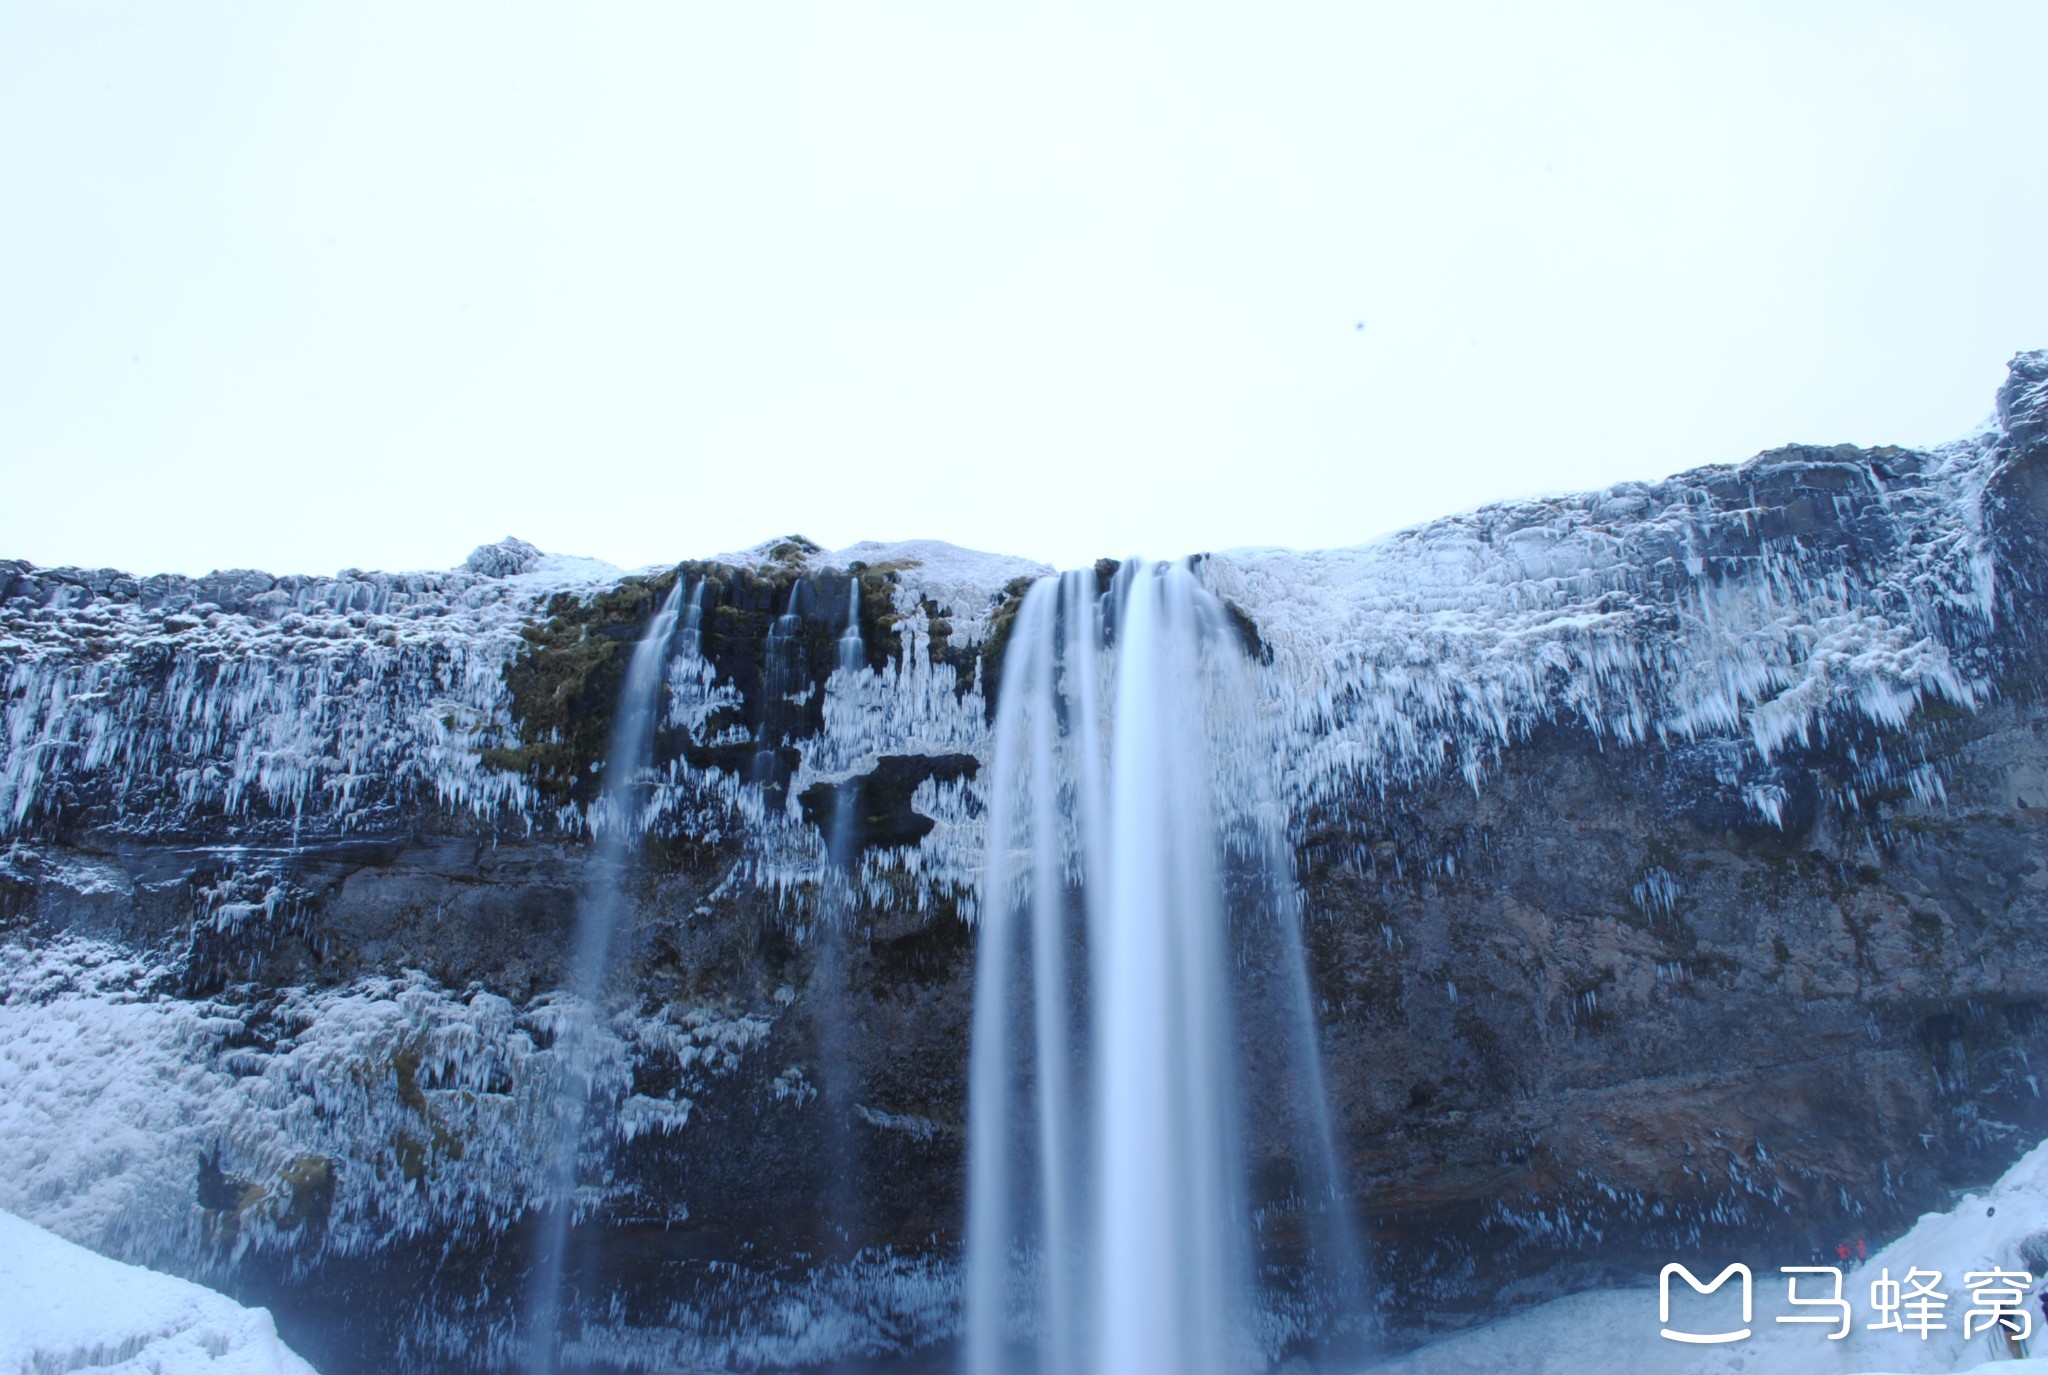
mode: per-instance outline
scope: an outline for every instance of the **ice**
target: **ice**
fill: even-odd
[[[925,540],[888,544],[862,543],[834,552],[808,549],[799,566],[813,573],[865,564],[893,575],[896,651],[879,669],[841,665],[824,684],[823,731],[806,742],[782,810],[765,807],[759,788],[736,776],[672,763],[649,824],[685,831],[741,826],[747,836],[744,881],[775,893],[797,921],[815,917],[831,864],[826,836],[802,818],[794,801],[816,783],[839,784],[873,771],[884,756],[968,755],[986,761],[991,743],[983,684],[933,655],[932,609],[947,622],[946,639],[953,645],[976,645],[989,635],[994,612],[1015,580],[1049,573],[1043,564]],[[937,824],[916,848],[865,850],[850,881],[856,901],[870,910],[907,900],[922,911],[942,894],[972,913],[982,860],[981,785],[971,780],[931,780],[919,785],[912,806]],[[738,705],[729,688],[714,683],[703,664],[680,657],[671,666],[669,724],[690,730],[694,744],[714,744],[705,727],[714,709]],[[774,541],[724,560],[766,564],[791,541]]]
[[[1760,765],[1856,722],[1896,731],[1930,698],[1974,709],[1989,699],[1988,663],[1969,652],[1991,628],[1997,598],[1981,498],[1996,461],[1995,432],[1924,455],[1835,449],[1795,460],[1779,455],[1581,495],[1495,505],[1416,528],[1360,548],[1328,551],[1241,550],[1205,560],[1208,583],[1247,613],[1273,655],[1272,691],[1290,720],[1296,810],[1363,788],[1370,793],[1452,772],[1476,785],[1500,750],[1547,721],[1573,722],[1609,744],[1736,739]],[[1757,504],[1760,486],[1792,511],[1834,489],[1833,517],[1804,530],[1774,527]],[[1763,818],[1781,819],[1771,797],[1750,799]]]
[[[1933,452],[1810,450],[1586,494],[1486,507],[1350,550],[1237,550],[1200,561],[1205,583],[1244,612],[1272,661],[1262,674],[1293,823],[1331,802],[1450,774],[1477,787],[1503,748],[1549,721],[1577,724],[1605,745],[1714,741],[1740,748],[1731,784],[1760,823],[1786,821],[1777,760],[1846,733],[1896,734],[1933,698],[1973,710],[1989,699],[1991,663],[1980,651],[1999,605],[1981,499],[2003,435],[1996,428]],[[27,570],[40,595],[0,603],[0,834],[29,833],[55,810],[94,803],[126,832],[179,829],[198,812],[277,833],[376,829],[423,801],[521,828],[580,830],[597,824],[582,808],[546,805],[519,776],[485,763],[493,749],[519,744],[503,670],[555,594],[587,595],[617,581],[617,568],[505,541],[452,572],[277,579],[241,572],[193,581]],[[870,771],[883,755],[989,754],[985,690],[974,669],[935,655],[934,621],[954,651],[986,640],[1019,581],[1044,575],[1044,565],[924,539],[828,551],[792,537],[727,557],[746,566],[810,575],[860,564],[892,577],[897,644],[882,669],[842,669],[824,686],[824,729],[807,741],[787,798]],[[746,879],[800,904],[825,873],[823,841],[792,807],[769,808],[754,780],[674,762],[638,824],[700,837],[747,831]],[[980,783],[930,790],[936,829],[912,852],[865,852],[857,884],[868,897],[975,900]],[[701,660],[678,652],[669,669],[667,719],[708,745],[707,722],[740,703]],[[1876,744],[1836,798],[1852,811],[1891,781],[1938,805],[1940,778]]]
[[[177,832],[207,814],[223,815],[241,834],[286,838],[387,828],[422,801],[520,829],[595,830],[604,820],[583,807],[547,805],[519,775],[486,763],[491,751],[520,743],[503,672],[557,594],[586,596],[618,581],[621,570],[596,560],[550,555],[511,539],[479,550],[463,569],[439,573],[346,573],[328,580],[238,572],[195,581],[25,570],[40,596],[15,595],[0,605],[0,836],[31,833],[63,809],[93,804],[126,833]],[[1006,588],[1044,566],[926,540],[825,553],[805,544],[792,572],[816,572],[867,560],[896,577],[897,653],[881,672],[844,670],[826,690],[826,729],[810,743],[791,792],[871,770],[883,754],[982,753],[987,733],[980,687],[932,655],[934,618],[955,647],[982,640]],[[637,825],[709,838],[737,826],[751,835],[750,879],[787,893],[817,880],[823,849],[795,814],[770,814],[750,779],[673,762]],[[932,797],[947,824],[926,857],[908,866],[921,888],[968,887],[978,866],[970,795],[939,789]],[[713,712],[741,704],[698,655],[679,651],[669,664],[666,719],[705,744]],[[905,869],[900,857],[871,857],[860,883],[876,894],[893,889]],[[788,540],[732,558],[761,564]]]
[[[521,1007],[488,992],[449,990],[420,975],[367,979],[337,990],[287,990],[270,1005],[246,1006],[173,998],[174,968],[106,943],[67,936],[35,950],[0,946],[0,1205],[81,1244],[127,1259],[198,1271],[271,1246],[350,1254],[376,1251],[405,1236],[440,1227],[488,1236],[549,1199],[550,1099],[557,1037],[569,1011],[565,995],[547,995]],[[592,1108],[580,1139],[590,1178],[599,1178],[609,1145],[649,1131],[686,1133],[693,1103],[764,1043],[781,1005],[742,1008],[719,1002],[617,1013],[588,1050]],[[204,1211],[195,1200],[195,1177],[208,1159],[243,1186],[231,1209]],[[635,1089],[641,1069],[673,1087],[654,1097]]]
[[[530,813],[534,802],[523,780],[483,763],[483,751],[515,741],[503,668],[522,645],[519,632],[559,592],[588,592],[618,578],[618,570],[595,561],[538,556],[507,577],[487,577],[468,571],[275,579],[251,573],[202,579],[115,579],[104,595],[59,582],[70,570],[42,570],[36,580],[53,584],[43,604],[19,595],[0,605],[0,835],[24,830],[36,816],[96,786],[124,830],[175,828],[193,811],[211,811],[293,832],[304,826],[348,831],[376,821],[410,801],[427,800],[483,816]],[[226,595],[236,609],[193,598]]]
[[[7,1212],[0,1211],[0,1370],[23,1373],[91,1369],[117,1375],[314,1375],[313,1368],[283,1345],[267,1310],[245,1308],[223,1295],[181,1279],[107,1259]]]

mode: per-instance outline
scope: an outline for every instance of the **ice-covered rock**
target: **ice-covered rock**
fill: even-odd
[[[1243,551],[1208,560],[1210,582],[1245,610],[1274,656],[1275,688],[1293,718],[1293,783],[1303,803],[1361,786],[1385,790],[1447,769],[1476,785],[1501,747],[1555,720],[1619,745],[1730,739],[1757,767],[1857,720],[1894,730],[1927,700],[1970,709],[1986,699],[1990,666],[1976,650],[1996,620],[1997,591],[1982,496],[1999,459],[1998,435],[1988,434],[1934,452],[1786,449],[1747,462],[1584,494],[1486,507],[1346,551]]]
[[[2036,350],[2016,355],[2010,366],[2010,375],[1997,394],[1997,412],[2000,421],[2016,445],[2035,445],[2048,438],[2048,350]]]
[[[463,565],[466,569],[483,577],[502,578],[529,572],[545,557],[539,548],[525,541],[509,536],[500,542],[480,546],[471,553]]]

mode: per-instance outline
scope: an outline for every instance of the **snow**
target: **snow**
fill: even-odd
[[[109,1260],[7,1212],[0,1211],[0,1371],[22,1373],[90,1368],[114,1375],[313,1375],[313,1368],[281,1343],[268,1310],[245,1308],[223,1295],[181,1279]]]
[[[1721,786],[1760,823],[1784,825],[1788,795],[1778,764],[1790,751],[1850,734],[1854,767],[1831,794],[1850,813],[1881,792],[1939,806],[1945,790],[1935,769],[1888,744],[1930,699],[1976,710],[1992,695],[1986,640],[1998,600],[1981,500],[2003,435],[1996,428],[1933,452],[1812,450],[1585,494],[1489,506],[1349,550],[1238,550],[1197,561],[1204,582],[1246,614],[1272,657],[1255,675],[1263,699],[1262,768],[1278,761],[1291,826],[1336,803],[1451,774],[1478,788],[1504,748],[1548,722],[1576,723],[1605,744],[1699,744],[1716,750]],[[128,834],[178,830],[206,812],[279,839],[386,827],[421,800],[524,829],[592,830],[611,819],[544,802],[521,777],[484,761],[519,740],[503,672],[556,594],[588,596],[620,578],[618,568],[505,540],[450,572],[277,579],[238,572],[195,582],[29,569],[43,594],[0,602],[0,835],[26,834],[89,787]],[[823,689],[824,730],[810,740],[780,809],[747,777],[676,761],[633,825],[710,841],[739,829],[748,839],[737,879],[803,905],[825,871],[822,839],[795,804],[805,788],[860,775],[886,755],[988,754],[987,687],[956,653],[986,641],[1010,587],[1052,571],[1040,563],[922,539],[824,550],[791,536],[724,558],[740,566],[814,574],[861,564],[893,578],[895,652],[881,670],[837,671]],[[981,843],[979,781],[926,783],[914,803],[938,824],[916,847],[863,854],[861,888],[872,896],[972,899]],[[736,695],[695,655],[679,651],[669,666],[667,721],[705,746],[734,744]]]
[[[1239,550],[1203,561],[1210,586],[1246,611],[1274,656],[1271,688],[1291,720],[1290,780],[1297,808],[1457,771],[1475,786],[1501,748],[1548,720],[1577,722],[1603,742],[1733,740],[1758,767],[1855,719],[1894,731],[1931,697],[1974,709],[1989,699],[1988,662],[1971,651],[1991,626],[1996,596],[1981,498],[1996,461],[1993,433],[1925,454],[1838,450],[1793,461],[1769,454],[1736,469],[1711,469],[1574,496],[1501,504],[1431,523],[1358,548],[1326,551]],[[1759,486],[1787,505],[1831,503],[1834,523],[1774,530],[1757,502]]]
[[[2023,1157],[1990,1190],[1964,1195],[1949,1211],[1926,1214],[1901,1237],[1846,1268],[1842,1296],[1851,1303],[1854,1327],[1843,1341],[1827,1340],[1832,1327],[1779,1324],[1776,1318],[1795,1312],[1786,1302],[1787,1283],[1778,1266],[1809,1264],[1805,1259],[1756,1256],[1671,1256],[1708,1283],[1729,1261],[1742,1260],[1755,1274],[1753,1337],[1719,1346],[1690,1346],[1661,1338],[1658,1294],[1653,1288],[1591,1291],[1556,1300],[1369,1368],[1372,1375],[1679,1375],[1819,1375],[1823,1372],[1858,1372],[1864,1375],[1935,1375],[1971,1371],[2048,1374],[2048,1342],[2037,1297],[2048,1270],[2048,1142]],[[1966,1342],[1960,1330],[1970,1302],[1964,1276],[1996,1269],[2028,1271],[2036,1281],[2028,1298],[2034,1359],[2018,1363],[2007,1358],[2002,1339],[1980,1330]],[[1870,1284],[1884,1272],[1897,1281],[1914,1268],[1941,1272],[1947,1327],[1926,1337],[1871,1329]],[[1680,1321],[1679,1301],[1707,1303],[1728,1297],[1734,1282],[1709,1299],[1693,1299],[1682,1280],[1675,1280],[1674,1325]],[[1827,1293],[1827,1277],[1801,1279],[1801,1297]],[[1739,1310],[1733,1300],[1713,1314],[1730,1318]]]
[[[987,632],[987,614],[1007,586],[1019,578],[1034,580],[1054,573],[1052,566],[1018,557],[971,550],[942,541],[925,539],[882,543],[867,540],[814,558],[812,566],[846,568],[857,561],[876,567],[900,567],[904,572],[903,584],[951,611],[956,637],[966,644],[977,644]]]
[[[523,572],[507,579],[511,584],[536,597],[549,596],[561,591],[578,592],[595,585],[617,583],[625,571],[603,560],[581,556],[554,554],[544,554]]]
[[[37,579],[58,584],[44,603],[16,596],[0,607],[0,835],[21,831],[37,811],[87,778],[110,781],[126,830],[172,828],[193,809],[245,816],[254,809],[342,830],[361,828],[408,799],[425,797],[483,816],[528,814],[535,802],[523,780],[483,764],[483,751],[516,740],[503,669],[523,645],[520,634],[557,594],[588,595],[619,580],[621,570],[600,560],[542,553],[516,540],[477,550],[463,570],[395,574],[346,571],[333,579],[221,573],[202,580],[117,578],[127,594],[65,583],[77,570],[35,570]],[[198,599],[211,589],[235,602],[234,609]]]
[[[460,570],[430,573],[344,573],[330,580],[239,572],[192,580],[26,569],[44,593],[0,603],[0,835],[30,833],[37,818],[92,785],[112,799],[117,827],[132,834],[176,830],[208,811],[268,832],[376,830],[408,803],[425,799],[493,821],[577,829],[600,823],[577,808],[547,808],[519,776],[484,763],[488,751],[518,743],[504,671],[556,595],[590,596],[623,576],[613,565],[508,540],[479,549]],[[893,571],[901,659],[881,673],[848,674],[827,694],[832,723],[808,755],[800,787],[871,768],[881,753],[977,753],[986,737],[982,696],[952,665],[932,662],[932,620],[944,617],[948,642],[969,647],[987,636],[993,610],[1012,581],[1049,572],[1042,564],[926,540],[856,545],[832,555],[804,544],[795,571],[817,572],[862,561]],[[773,830],[802,825],[795,817],[767,817],[743,779],[680,767],[640,823],[703,834],[735,824]],[[735,704],[730,688],[711,683],[701,661],[679,654],[671,667],[669,721],[698,733],[714,709]],[[787,888],[817,867],[804,836],[765,836],[750,865]],[[757,566],[793,542],[775,541],[728,559]],[[920,866],[936,873],[972,872],[972,863]]]

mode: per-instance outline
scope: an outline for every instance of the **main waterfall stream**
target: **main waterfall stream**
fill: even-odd
[[[1125,564],[1104,597],[1090,571],[1040,581],[1027,593],[1009,633],[997,710],[971,1051],[966,1356],[968,1375],[1096,1371],[1104,1375],[1230,1375],[1261,1364],[1242,1119],[1245,1096],[1233,1002],[1233,940],[1266,944],[1284,966],[1276,996],[1299,1005],[1275,1021],[1292,1040],[1291,1070],[1314,1101],[1299,1177],[1311,1180],[1326,1220],[1320,1268],[1351,1270],[1349,1234],[1338,1202],[1291,880],[1282,860],[1274,760],[1235,625],[1185,565]]]

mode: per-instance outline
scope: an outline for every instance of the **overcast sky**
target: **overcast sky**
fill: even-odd
[[[1254,544],[1341,545],[1489,500],[1736,461],[1783,441],[1937,443],[1977,424],[2014,350],[2048,345],[2048,3],[1744,4],[923,5],[97,4],[0,0],[0,556],[156,571],[444,567],[503,534],[628,565],[708,555],[793,531],[825,543],[926,536],[1063,563]]]

